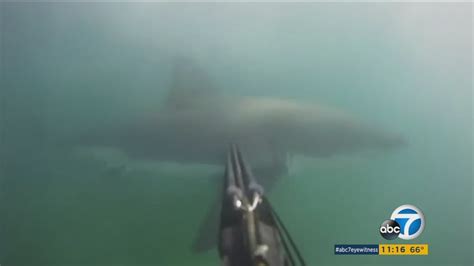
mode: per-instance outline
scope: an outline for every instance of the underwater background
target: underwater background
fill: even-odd
[[[224,169],[205,165],[186,165],[170,162],[133,161],[118,152],[105,149],[70,151],[57,143],[89,129],[159,109],[168,94],[173,56],[189,56],[203,66],[223,93],[234,95],[267,96],[331,105],[405,137],[408,145],[393,152],[361,153],[315,159],[297,157],[292,160],[289,174],[280,180],[270,197],[309,265],[473,265],[472,80],[472,4],[318,3],[245,3],[240,4],[192,3],[1,3],[0,8],[1,57],[0,116],[0,265],[219,265],[217,250],[196,254],[190,249],[201,222],[217,197],[215,188],[216,178]],[[387,242],[378,234],[378,227],[401,204],[413,204],[424,212],[426,223],[425,231],[416,240]],[[334,244],[398,243],[429,243],[430,255],[417,257],[334,256]]]

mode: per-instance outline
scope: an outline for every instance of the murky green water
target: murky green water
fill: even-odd
[[[28,4],[0,3],[1,20],[0,155],[0,265],[218,265],[216,249],[200,255],[193,253],[190,248],[203,218],[215,199],[216,178],[222,169],[207,166],[133,161],[115,152],[73,153],[57,143],[100,124],[107,125],[159,108],[168,90],[172,58],[176,55],[190,56],[201,63],[225,94],[269,96],[334,105],[364,120],[405,136],[409,145],[393,152],[354,154],[319,159],[293,158],[289,176],[282,179],[270,196],[310,265],[472,265],[473,236],[472,161],[472,5],[466,4],[106,4]],[[397,206],[412,203],[424,211],[426,222],[424,234],[409,243],[429,243],[431,255],[424,257],[333,256],[334,244],[357,243],[366,244],[385,243],[378,233],[378,227]]]

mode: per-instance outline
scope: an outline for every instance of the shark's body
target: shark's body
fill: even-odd
[[[265,162],[272,158],[295,154],[313,157],[318,157],[369,149],[384,149],[397,146],[403,142],[399,136],[365,125],[349,115],[333,108],[318,105],[271,98],[230,97],[223,96],[203,70],[188,60],[180,60],[177,65],[173,83],[168,99],[159,112],[143,116],[134,121],[88,134],[82,138],[81,143],[88,145],[112,146],[120,149],[132,157],[168,161],[219,164],[223,163],[230,143],[237,143],[248,155],[254,166]]]
[[[253,167],[258,179],[267,190],[277,177],[287,170],[286,163],[288,155],[297,154],[312,157],[319,157],[370,149],[385,149],[398,146],[403,140],[398,136],[367,126],[348,115],[338,110],[322,106],[269,98],[246,98],[224,97],[213,87],[212,83],[200,69],[186,61],[179,66],[175,77],[175,81],[168,100],[160,112],[146,116],[133,122],[94,133],[84,136],[81,142],[86,145],[111,146],[122,150],[131,157],[164,161],[174,161],[184,163],[200,163],[224,165],[227,152],[231,143],[236,143],[245,152],[250,163]],[[199,237],[203,238],[216,223],[210,214]],[[209,246],[210,242],[198,240],[196,248],[201,250]]]
[[[369,149],[384,149],[396,146],[401,143],[401,138],[364,125],[339,111],[324,107],[300,104],[278,99],[260,98],[242,98],[238,99],[210,98],[210,100],[191,106],[177,109],[167,108],[146,118],[113,129],[114,133],[104,134],[104,137],[95,135],[89,138],[88,144],[118,147],[132,157],[138,158],[191,163],[222,164],[230,143],[237,143],[249,154],[250,160],[257,164],[279,157],[296,154],[312,157],[320,157]]]

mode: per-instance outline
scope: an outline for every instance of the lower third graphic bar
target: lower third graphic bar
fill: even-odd
[[[335,245],[334,254],[337,255],[378,255],[379,253],[379,245]]]

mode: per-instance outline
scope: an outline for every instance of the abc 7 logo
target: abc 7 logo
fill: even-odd
[[[425,222],[424,220],[424,216],[420,209],[412,205],[403,205],[394,210],[391,216],[391,220],[385,220],[382,224],[379,231],[380,231],[381,236],[388,240],[392,240],[397,238],[397,237],[405,240],[409,240],[414,239],[420,235],[424,229]]]

